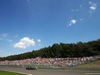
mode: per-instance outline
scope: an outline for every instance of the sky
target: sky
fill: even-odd
[[[57,44],[64,43],[76,43],[80,41],[82,42],[86,42],[100,39],[100,0],[0,0],[0,57],[5,57],[10,55],[14,55],[27,52],[30,52],[34,50],[38,50],[45,47],[51,46],[55,43],[59,43]]]

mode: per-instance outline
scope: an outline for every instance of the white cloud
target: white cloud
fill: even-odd
[[[16,48],[20,48],[24,49],[31,46],[35,46],[35,41],[32,39],[27,38],[29,37],[25,37],[24,38],[23,37],[20,41],[13,46]]]
[[[14,40],[7,39],[8,42],[12,42]]]
[[[95,6],[91,6],[90,9],[95,10],[96,8],[96,4]]]
[[[91,0],[89,3],[90,4],[92,4]]]
[[[72,26],[71,25],[76,23],[76,20],[74,19],[72,19],[68,25],[68,26]]]
[[[73,19],[72,21],[71,19],[71,23],[75,24],[76,22],[77,21]]]
[[[90,7],[88,8],[90,8],[89,13],[92,14],[92,12],[96,10],[97,6],[97,4],[90,1],[89,3]]]
[[[36,41],[41,42],[41,40],[39,39]]]
[[[0,36],[5,37],[8,35],[6,34],[1,34]]]

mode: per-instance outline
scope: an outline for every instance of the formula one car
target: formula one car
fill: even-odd
[[[34,67],[28,66],[30,67],[26,67],[26,70],[38,70]]]

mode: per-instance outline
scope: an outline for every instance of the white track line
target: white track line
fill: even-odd
[[[8,70],[3,70],[5,71],[14,72],[24,74],[31,75],[33,74],[31,74],[20,72]]]
[[[84,73],[90,75],[95,75],[93,74],[97,75],[100,75],[100,73]]]

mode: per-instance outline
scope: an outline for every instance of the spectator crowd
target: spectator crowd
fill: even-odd
[[[9,60],[1,61],[0,60],[0,65],[15,65],[19,66],[32,65],[38,65],[51,66],[62,67],[66,67],[73,66],[86,63],[94,61],[100,59],[100,56],[92,56],[94,57],[90,56],[92,57],[84,57],[80,58],[82,57],[76,58],[68,58],[70,57],[64,58],[42,58],[40,57],[28,59],[19,60],[7,61]]]

